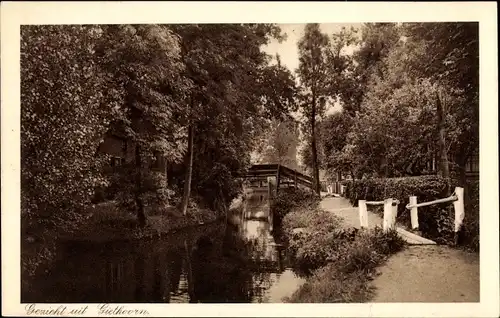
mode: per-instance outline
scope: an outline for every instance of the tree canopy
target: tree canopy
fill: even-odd
[[[430,173],[429,164],[439,151],[447,156],[451,170],[463,172],[466,161],[478,149],[478,28],[476,23],[412,23],[406,24],[378,23],[363,25],[357,48],[351,56],[345,60],[350,62],[350,71],[337,77],[337,82],[345,85],[337,85],[337,92],[343,111],[329,116],[321,124],[321,145],[325,158],[324,167],[359,177],[366,175],[391,176],[417,175]]]

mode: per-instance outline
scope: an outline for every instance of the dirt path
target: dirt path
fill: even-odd
[[[391,256],[387,262],[379,268],[379,275],[373,280],[373,285],[376,289],[376,293],[372,302],[479,302],[479,254],[469,253],[444,246],[430,245],[417,245],[408,247],[398,254]],[[321,203],[322,208],[344,219],[346,226],[360,227],[358,210],[350,205],[349,201],[344,198],[324,198]],[[377,225],[382,226],[382,218],[368,211],[368,224],[371,229]]]
[[[479,254],[469,253],[442,246],[409,246],[408,248],[393,256],[379,269],[380,275],[374,279],[373,284],[376,289],[376,294],[372,302],[479,302],[480,287],[479,262]]]
[[[349,227],[353,227],[360,228],[360,224],[358,208],[353,207],[347,199],[339,197],[326,197],[321,202],[321,208],[324,210],[329,211],[340,217],[344,219],[344,224]],[[373,228],[378,225],[379,226],[383,226],[383,221],[381,217],[375,214],[368,211],[368,227]]]

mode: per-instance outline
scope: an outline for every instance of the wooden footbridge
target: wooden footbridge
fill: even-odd
[[[270,177],[274,177],[276,181],[276,191],[279,191],[279,188],[284,186],[288,187],[292,186],[297,187],[302,186],[313,190],[313,178],[302,173],[279,164],[258,164],[250,167],[244,177],[251,180],[266,180]]]

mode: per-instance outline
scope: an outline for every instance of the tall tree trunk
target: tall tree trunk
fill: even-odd
[[[311,124],[311,139],[312,157],[313,179],[313,189],[319,197],[320,193],[319,170],[318,163],[317,153],[316,138],[315,130],[316,114],[316,97],[313,91],[312,101]]]
[[[137,217],[139,226],[144,227],[147,223],[147,219],[142,198],[141,199],[143,189],[142,184],[142,170],[141,151],[139,143],[136,143],[135,152],[136,179],[135,182],[136,183],[135,198],[136,205],[137,209]]]
[[[184,216],[187,216],[187,211],[189,200],[191,188],[192,175],[193,165],[194,148],[193,144],[194,138],[194,126],[191,124],[188,129],[188,149],[187,166],[187,170],[185,178],[183,199],[181,209]]]
[[[439,158],[439,162],[440,170],[439,172],[440,176],[446,179],[446,195],[450,195],[451,193],[449,166],[446,147],[445,138],[446,131],[445,130],[445,113],[440,94],[438,90],[436,92],[437,120],[437,124],[439,136],[438,142]],[[447,205],[448,214],[453,217],[453,212],[452,205]],[[455,242],[457,238],[455,235]]]
[[[439,133],[438,146],[439,144],[440,175],[447,179],[450,177],[449,166],[446,147],[445,138],[446,131],[445,130],[445,116],[440,94],[437,90],[436,93],[437,117],[437,124]]]

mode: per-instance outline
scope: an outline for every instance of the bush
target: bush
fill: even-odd
[[[408,202],[409,196],[417,196],[419,201],[423,202],[445,197],[447,184],[446,179],[433,175],[431,176],[405,177],[403,178],[383,178],[365,179],[346,182],[346,196],[353,205],[357,206],[358,200],[362,199],[372,201],[382,200],[386,198],[391,198],[398,199],[401,203]],[[405,208],[405,204],[400,204],[398,211],[402,212]]]
[[[336,265],[332,263],[315,271],[310,279],[289,297],[283,299],[284,302],[293,303],[359,303],[365,301],[369,298],[372,293],[372,289],[368,283],[369,279],[360,272],[356,272],[348,274],[342,272],[337,269]]]
[[[419,202],[425,202],[446,197],[447,180],[438,176],[425,176],[381,179],[383,178],[365,179],[345,182],[346,188],[346,196],[353,205],[357,206],[357,202],[361,199],[372,201],[379,201],[388,198],[398,199],[400,203],[398,207],[398,222],[409,227],[411,222],[410,217],[410,211],[405,208],[410,196],[417,196]],[[454,215],[450,211],[451,205],[443,204],[419,208],[419,227],[423,235],[443,244],[451,244],[454,240]],[[469,181],[465,188],[465,203],[466,217],[462,234],[461,244],[473,250],[478,250],[479,238],[479,185],[477,181]],[[376,207],[373,212],[383,215],[383,208]],[[450,185],[452,189],[458,182],[451,180]]]
[[[375,267],[379,265],[390,255],[403,249],[406,243],[395,230],[384,232],[379,228],[368,230],[360,230],[353,228],[345,228],[342,223],[342,219],[329,212],[319,209],[317,199],[313,198],[309,200],[297,194],[292,200],[280,200],[277,207],[282,209],[283,219],[282,223],[283,233],[288,244],[287,251],[299,273],[309,276],[307,282],[298,289],[291,297],[283,300],[287,302],[358,302],[365,301],[371,295],[371,289],[368,284],[374,272]],[[297,197],[302,199],[294,201]]]
[[[318,209],[317,205],[312,207],[304,205],[299,207],[293,208],[291,212],[287,213],[283,219],[282,228],[288,243],[288,248],[289,254],[294,259],[294,263],[301,273],[308,273],[312,270],[320,267],[326,265],[329,260],[335,257],[335,251],[338,247],[338,243],[342,242],[337,238],[342,235],[339,230],[341,227],[341,220],[331,213]],[[302,229],[298,232],[294,232],[294,229]]]
[[[271,205],[271,209],[273,216],[275,226],[280,226],[285,215],[296,209],[309,210],[315,210],[319,203],[319,198],[315,195],[309,191],[293,188],[285,188],[280,190],[277,197],[272,200]]]
[[[363,241],[368,242],[375,251],[380,254],[385,255],[390,255],[400,251],[403,249],[406,243],[397,232],[398,231],[392,230],[385,232],[380,227],[376,227],[369,231],[361,232],[361,234],[358,241]]]
[[[286,302],[359,302],[366,301],[372,294],[368,282],[373,276],[376,268],[390,255],[402,250],[406,243],[395,231],[383,232],[381,228],[376,228],[371,230],[362,230],[355,232],[356,236],[341,236],[348,229],[325,233],[318,233],[311,231],[314,235],[306,236],[300,241],[303,245],[295,250],[299,251],[294,256],[301,261],[310,264],[310,255],[315,255],[315,265],[323,264],[310,269],[316,269],[305,284],[298,289]]]
[[[378,254],[388,255],[398,251],[404,246],[404,242],[395,231],[385,233],[379,228],[369,231],[360,231],[354,228],[343,228],[341,219],[331,213],[319,209],[311,210],[296,209],[285,216],[283,223],[283,229],[288,242],[288,250],[293,259],[296,266],[306,273],[326,265],[327,263],[342,260],[346,260],[347,264],[356,268],[369,268],[368,264],[374,260],[364,257],[374,251]],[[299,227],[302,231],[294,232]],[[352,259],[346,258],[346,256],[353,257]],[[365,259],[368,263],[363,263]]]
[[[290,234],[293,229],[298,228],[308,228],[314,231],[318,231],[322,232],[327,231],[331,231],[337,229],[341,227],[341,219],[333,214],[331,213],[317,208],[309,209],[305,207],[300,208],[295,209],[284,217],[282,225],[284,232]]]

